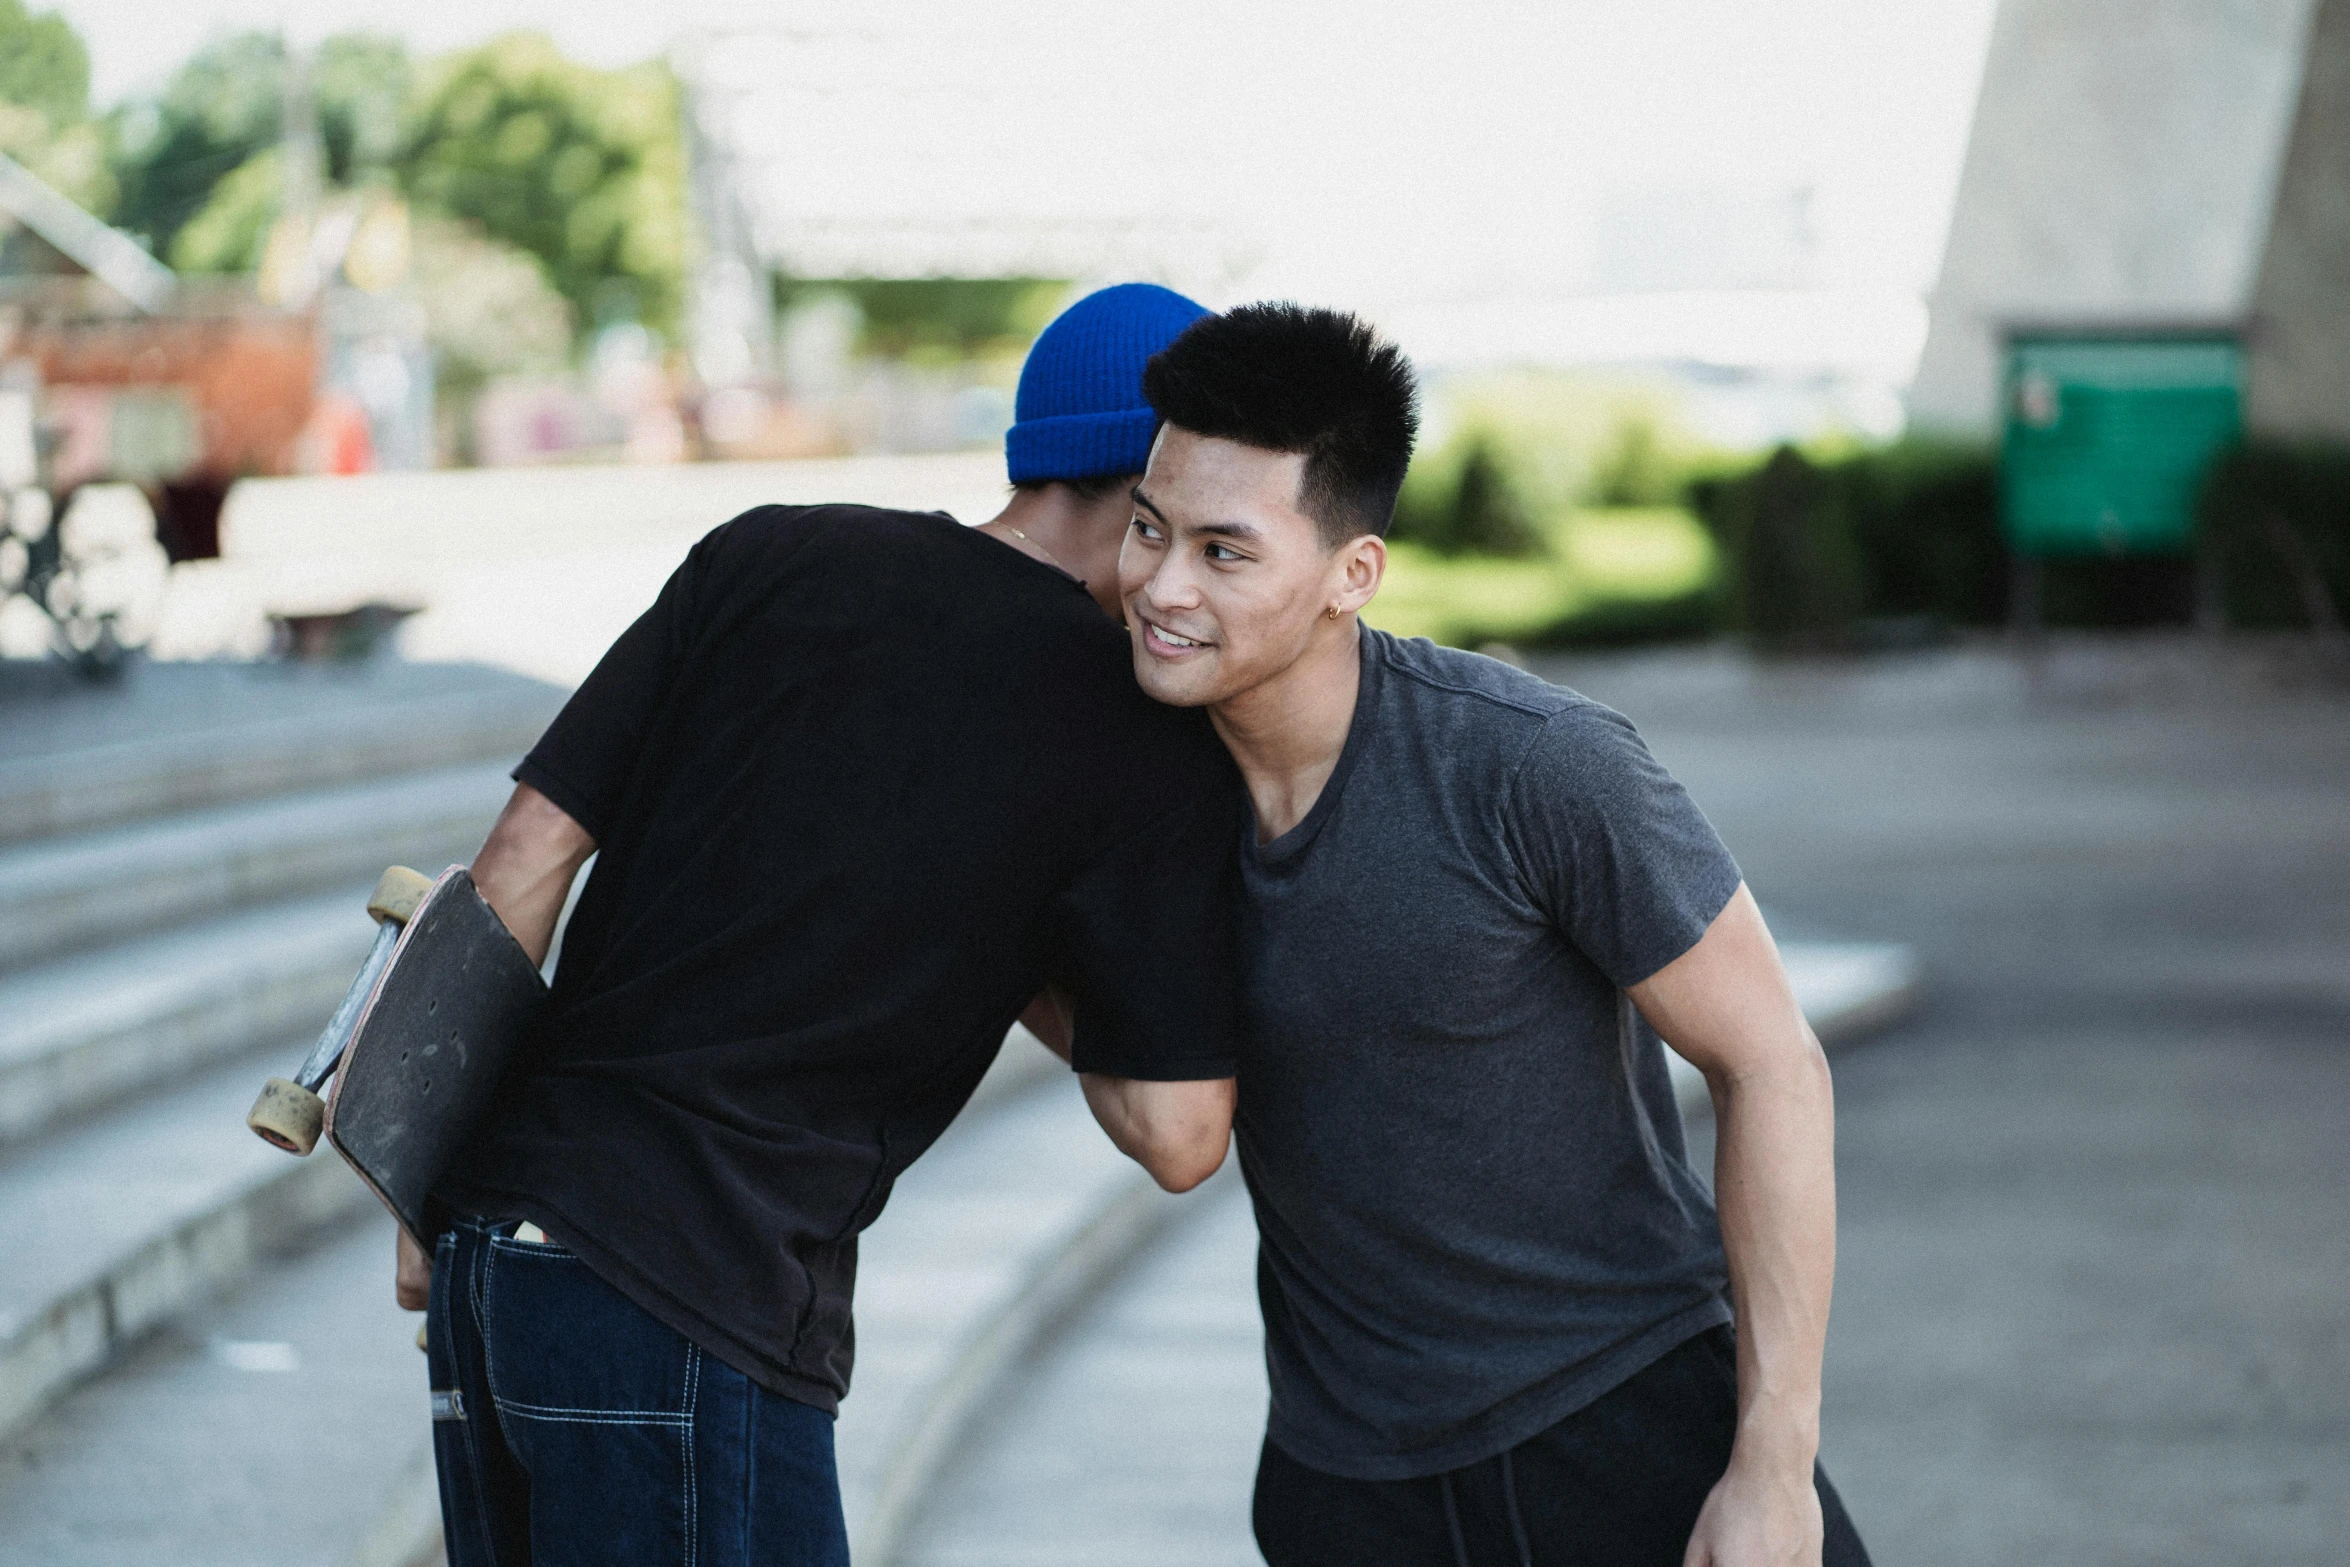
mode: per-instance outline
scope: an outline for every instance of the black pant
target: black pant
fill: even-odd
[[[1730,1330],[1718,1327],[1686,1342],[1592,1404],[1501,1455],[1440,1475],[1400,1481],[1365,1481],[1330,1476],[1299,1463],[1268,1442],[1263,1449],[1252,1511],[1256,1540],[1271,1567],[1680,1567],[1701,1506],[1727,1467],[1736,1421],[1735,1351]],[[1866,1552],[1825,1473],[1814,1471],[1825,1523],[1824,1567],[1869,1567]]]

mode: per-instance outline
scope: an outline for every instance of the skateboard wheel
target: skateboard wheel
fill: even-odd
[[[429,1352],[427,1329],[426,1324],[420,1324],[415,1335],[415,1344],[418,1351]]]
[[[432,879],[412,869],[401,866],[391,866],[382,873],[367,906],[369,914],[380,922],[405,924],[433,885]]]
[[[324,1104],[318,1095],[286,1079],[272,1078],[266,1083],[248,1116],[248,1127],[267,1142],[297,1155],[306,1156],[315,1148],[324,1124]]]

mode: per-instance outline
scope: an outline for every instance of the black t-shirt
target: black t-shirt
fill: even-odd
[[[1075,580],[945,516],[830,506],[753,510],[700,541],[648,612],[619,639],[515,774],[579,820],[600,849],[565,936],[548,1017],[507,1077],[494,1113],[441,1190],[458,1210],[535,1221],[651,1313],[776,1392],[830,1410],[849,1384],[855,1246],[901,1172],[931,1144],[969,1097],[1024,1003],[1049,979],[1074,993],[1079,1069],[1167,1081],[1233,1074],[1238,779],[1202,714],[1158,706],[1135,685],[1127,640]]]

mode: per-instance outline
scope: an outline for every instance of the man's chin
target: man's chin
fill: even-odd
[[[1171,669],[1149,653],[1137,647],[1134,656],[1134,666],[1137,682],[1146,695],[1163,704],[1178,707],[1202,706],[1214,699],[1211,682],[1195,676],[1191,670]]]

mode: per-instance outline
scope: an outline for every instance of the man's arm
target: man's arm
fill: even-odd
[[[1098,1124],[1120,1150],[1143,1166],[1161,1187],[1171,1192],[1185,1192],[1205,1182],[1221,1166],[1227,1154],[1236,1099],[1235,1078],[1182,1081],[1155,1081],[1081,1072],[1081,1087]]]
[[[1215,1173],[1227,1154],[1236,1099],[1235,1079],[1162,1082],[1081,1072],[1081,1086],[1094,1117],[1116,1147],[1143,1166],[1161,1187],[1172,1192],[1189,1191]],[[1022,1013],[1022,1023],[1065,1062],[1071,1060],[1075,1005],[1059,986],[1047,985]]]
[[[597,847],[584,829],[543,794],[527,785],[517,785],[471,867],[477,889],[535,963],[543,963],[576,872]],[[404,1310],[424,1310],[429,1296],[432,1260],[399,1231],[395,1297]]]
[[[1697,945],[1629,993],[1652,1027],[1706,1076],[1717,1114],[1715,1191],[1729,1267],[1737,1331],[1738,1427],[1728,1469],[1708,1496],[1686,1552],[1686,1567],[1818,1567],[1823,1526],[1812,1474],[1818,1443],[1821,1368],[1834,1267],[1833,1090],[1824,1056],[1797,1003],[1759,909],[1743,884]]]

